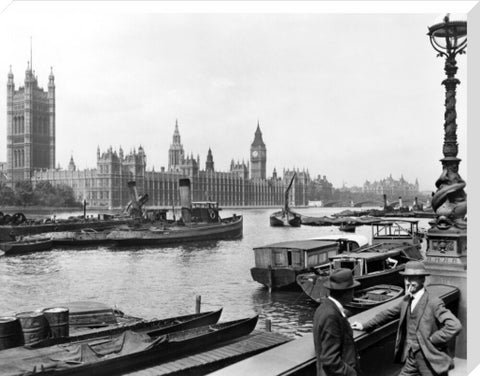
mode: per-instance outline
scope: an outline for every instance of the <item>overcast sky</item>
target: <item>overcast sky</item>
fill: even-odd
[[[14,2],[0,16],[0,141],[0,161],[6,161],[6,82],[11,64],[16,87],[22,86],[30,53],[30,35],[33,39],[33,64],[40,86],[47,88],[49,71],[52,65],[56,83],[56,162],[65,168],[72,154],[79,169],[96,167],[96,146],[103,150],[121,147],[127,152],[141,144],[147,153],[147,168],[166,166],[176,118],[185,152],[200,156],[203,169],[208,148],[212,149],[216,170],[228,171],[231,159],[247,161],[258,119],[267,147],[267,175],[271,175],[273,168],[308,168],[312,176],[325,175],[337,188],[344,184],[361,186],[366,180],[375,181],[391,175],[397,180],[402,175],[412,183],[418,178],[421,190],[435,190],[434,184],[441,171],[444,105],[444,60],[437,57],[427,38],[427,27],[441,19],[446,7],[426,13],[354,14],[300,13],[296,10],[280,13],[270,6],[238,13],[199,13],[183,8],[168,13],[161,9],[124,7],[126,2],[97,6],[92,2],[62,4]],[[457,58],[461,83],[457,90],[458,135],[461,176],[467,179],[466,160],[467,59],[464,55]]]

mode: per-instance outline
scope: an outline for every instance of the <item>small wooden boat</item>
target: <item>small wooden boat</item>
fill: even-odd
[[[255,267],[251,269],[252,278],[256,281],[262,284],[271,290],[291,288],[298,288],[295,282],[298,274],[306,272],[329,262],[329,258],[339,253],[343,252],[352,251],[367,244],[367,240],[364,236],[332,235],[306,240],[290,241],[271,244],[254,248],[255,260]]]
[[[345,222],[340,225],[339,230],[345,232],[350,232],[352,233],[356,231],[356,225],[353,223]]]
[[[174,357],[188,354],[203,349],[210,348],[216,345],[251,333],[254,329],[258,320],[258,315],[254,317],[195,328],[183,331],[179,331],[159,336],[133,332],[128,330],[117,336],[107,340],[103,339],[79,342],[74,344],[58,346],[57,345],[33,350],[20,347],[8,349],[0,352],[0,361],[3,376],[11,376],[35,371],[38,375],[110,375],[124,373],[138,367],[158,364]]]
[[[392,300],[403,295],[404,289],[398,286],[381,284],[355,291],[353,300],[349,303],[344,304],[344,307],[353,315]]]
[[[273,227],[279,227],[288,225],[292,227],[301,227],[301,215],[290,210],[286,211],[282,210],[274,213],[270,215],[270,225]]]
[[[105,327],[79,331],[78,320],[80,315],[73,315],[74,319],[72,324],[74,334],[64,338],[50,338],[34,344],[32,347],[43,347],[88,340],[103,337],[101,338],[109,337],[120,334],[126,330],[129,330],[140,333],[146,333],[150,336],[158,336],[169,333],[217,323],[222,313],[222,309],[215,311],[210,311],[162,319],[148,320],[149,321],[141,320],[128,316],[121,316],[117,325],[111,324]],[[81,328],[85,329],[85,319]],[[100,313],[96,313],[97,319]],[[92,313],[90,313],[89,317],[92,317]]]
[[[15,241],[7,242],[0,243],[0,249],[4,251],[8,255],[27,252],[42,251],[48,250],[52,248],[52,240],[49,238],[40,238],[36,239],[24,239]]]
[[[288,225],[292,227],[300,227],[302,222],[302,216],[299,214],[294,212],[289,209],[289,193],[294,180],[296,175],[295,172],[285,192],[284,206],[281,210],[274,213],[270,215],[270,226],[275,227],[280,227]]]

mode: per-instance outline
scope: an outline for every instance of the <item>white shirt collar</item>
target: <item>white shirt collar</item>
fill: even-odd
[[[347,317],[346,316],[344,312],[344,309],[341,303],[339,302],[334,298],[330,296],[327,297],[339,308],[339,309],[343,316],[343,317]]]
[[[413,310],[425,292],[425,288],[424,287],[418,291],[414,294],[413,293],[413,298],[411,304],[411,311],[413,311]]]

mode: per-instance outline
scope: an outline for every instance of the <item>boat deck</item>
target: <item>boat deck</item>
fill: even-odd
[[[143,369],[130,372],[123,374],[130,376],[150,376],[169,375],[173,374],[178,375],[203,375],[241,360],[245,358],[272,348],[290,341],[292,339],[279,333],[259,331],[256,330],[249,335],[237,339],[217,347],[201,352],[173,360],[154,366]]]

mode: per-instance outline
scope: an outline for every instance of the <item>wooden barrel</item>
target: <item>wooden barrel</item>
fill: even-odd
[[[26,312],[18,313],[16,316],[20,322],[23,334],[24,344],[27,345],[34,344],[38,342],[47,338],[49,329],[47,321],[43,312],[33,311],[35,312]]]
[[[50,329],[50,338],[60,338],[69,336],[69,312],[68,308],[57,307],[55,308],[49,308],[44,310],[43,312],[48,322]]]
[[[23,337],[21,328],[19,320],[15,317],[2,316],[4,317],[0,317],[0,350],[1,350],[13,347],[20,346],[23,344]]]

